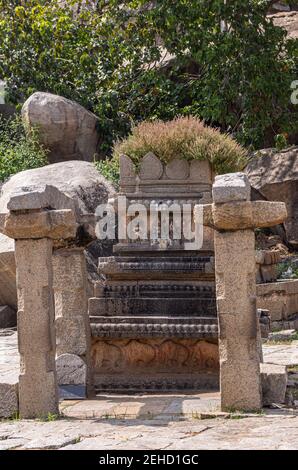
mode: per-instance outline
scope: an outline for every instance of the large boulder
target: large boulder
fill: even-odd
[[[93,161],[97,148],[99,140],[99,136],[97,130],[97,117],[93,114],[85,109],[77,103],[60,96],[42,92],[35,92],[24,104],[22,110],[23,119],[29,128],[34,127],[38,129],[40,141],[49,151],[48,157],[49,163],[53,163],[70,160],[76,160]]]
[[[58,210],[68,208],[73,208],[76,212],[78,217],[93,213],[98,205],[107,202],[108,196],[115,192],[113,186],[98,172],[93,164],[89,162],[79,161],[68,161],[45,166],[40,168],[22,171],[14,175],[2,186],[0,198],[0,213],[6,213],[9,211],[8,206],[11,202],[13,196],[22,193],[25,200],[27,193],[48,193],[47,197],[51,197],[51,207]]]
[[[271,15],[269,17],[273,22],[275,26],[278,26],[286,30],[289,38],[293,39],[297,39],[298,37],[298,11],[284,11],[286,12],[282,12]]]
[[[288,217],[284,224],[288,243],[298,249],[298,147],[294,147],[277,153],[275,149],[270,149],[259,151],[256,156],[252,159],[246,168],[246,172],[248,176],[251,186],[260,193],[261,197],[271,201],[280,201],[285,202],[287,209]]]
[[[109,195],[113,195],[115,191],[113,187],[96,169],[92,163],[80,161],[69,161],[49,165],[41,168],[23,171],[13,176],[2,186],[0,198],[0,215],[8,212],[8,206],[12,205],[14,196],[21,194],[25,202],[27,193],[35,193],[39,203],[41,197],[45,194],[50,206],[54,209],[62,209],[71,208],[75,211],[77,220],[80,225],[78,241],[83,244],[90,241],[90,232],[85,233],[89,213],[93,215],[98,205],[106,203]],[[14,241],[1,234],[0,239],[0,267],[1,271],[0,288],[0,305],[16,306],[14,251]],[[98,279],[97,268],[97,256],[110,255],[113,244],[95,240],[86,250],[86,257],[89,276],[89,295],[92,295],[92,284]]]
[[[14,252],[14,240],[1,233],[0,234],[0,305],[3,306],[7,305],[15,310],[17,306],[16,278],[16,272]],[[2,323],[0,317],[0,328]]]

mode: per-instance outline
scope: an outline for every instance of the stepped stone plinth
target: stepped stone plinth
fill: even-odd
[[[218,335],[215,292],[213,246],[213,231],[207,226],[205,230],[203,246],[198,250],[191,249],[185,233],[180,239],[173,236],[173,214],[170,213],[170,230],[168,239],[161,238],[161,215],[157,215],[156,238],[150,232],[147,237],[132,240],[124,233],[119,235],[119,241],[114,247],[114,256],[99,259],[99,272],[105,277],[105,282],[96,285],[94,298],[89,299],[89,313],[93,338],[91,351],[95,386],[98,391],[114,391],[199,390],[203,388],[217,388],[219,380]],[[118,199],[114,201],[114,207],[118,208],[118,226],[124,216],[127,225],[133,220],[128,210],[124,215],[119,212],[119,198],[126,197],[126,207],[143,205],[152,218],[152,211],[161,214],[162,205],[173,206],[173,212],[184,206],[186,217],[192,222],[194,205],[211,203],[211,191],[213,176],[208,162],[175,160],[166,166],[160,162],[154,154],[147,154],[143,159],[137,172],[130,158],[123,156],[120,163],[121,178]],[[148,215],[148,232],[151,225]]]

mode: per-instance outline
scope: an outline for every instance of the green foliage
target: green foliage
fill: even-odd
[[[282,150],[288,147],[287,135],[283,134],[277,134],[275,137],[275,146],[278,151]]]
[[[180,158],[188,160],[209,160],[214,170],[218,174],[242,170],[247,162],[246,158],[247,154],[245,150],[228,136],[216,130],[204,125],[198,118],[190,117],[182,117],[166,122],[158,121],[148,122],[144,121],[137,126],[133,128],[131,135],[127,138],[115,144],[112,163],[118,162],[120,154],[125,154],[131,158],[136,165],[141,158],[149,152],[153,152],[160,160],[166,163],[176,158]]]
[[[292,263],[292,262],[291,258],[290,258],[283,261],[277,265],[277,278],[280,279],[297,279],[298,277],[298,267],[296,263]]]
[[[195,115],[225,132],[232,133],[241,143],[259,148],[273,144],[275,135],[297,131],[298,109],[290,104],[291,82],[297,78],[297,41],[287,40],[285,31],[273,25],[266,15],[269,0],[233,0],[225,3],[221,0],[156,0],[152,2],[145,0],[89,0],[90,9],[82,7],[83,0],[69,0],[63,3],[58,0],[0,0],[0,76],[8,82],[8,97],[13,102],[21,102],[36,90],[53,92],[78,101],[99,116],[102,138],[102,154],[108,153],[115,138],[127,135],[132,124],[148,119],[170,120],[179,115]]]
[[[111,181],[116,189],[118,188],[120,176],[120,170],[118,161],[115,159],[106,159],[102,161],[96,161],[94,162],[95,166],[100,173],[108,180]]]
[[[22,122],[21,118],[18,116],[8,120],[0,119],[0,181],[4,181],[9,177],[14,174],[27,169],[31,169],[43,166],[47,163],[47,151],[38,143],[38,131],[34,129],[27,133]]]

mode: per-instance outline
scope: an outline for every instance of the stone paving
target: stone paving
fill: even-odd
[[[18,374],[19,372],[19,357],[17,345],[17,333],[15,329],[3,330],[0,329],[0,380],[5,379],[5,375]]]
[[[276,364],[284,365],[289,366],[298,366],[298,341],[292,341],[291,343],[285,344],[270,345],[264,344],[263,347],[263,354],[264,362],[270,362]]]
[[[48,421],[31,420],[13,421],[3,420],[0,424],[0,450],[13,449],[95,449],[99,450],[158,449],[164,450],[179,449],[293,449],[298,450],[298,410],[267,409],[259,415],[224,414],[219,412],[219,393],[198,393],[197,394],[129,395],[102,395],[86,401],[64,401],[59,405],[63,417],[59,420],[50,415]],[[0,330],[0,379],[11,373],[19,373],[19,358],[17,350],[17,335],[15,331],[5,332]],[[292,344],[264,345],[264,353],[265,361],[294,366],[298,366],[298,342],[293,340]]]
[[[298,450],[298,416],[282,416],[263,416],[240,419],[215,419],[197,420],[199,419],[170,421],[162,419],[158,420],[135,420],[91,419],[87,420],[65,419],[49,422],[29,421],[1,422],[0,427],[0,450],[15,449],[23,449],[102,450],[128,450],[139,449],[166,450],[179,449],[183,450],[192,449],[263,449],[280,450],[293,449]]]

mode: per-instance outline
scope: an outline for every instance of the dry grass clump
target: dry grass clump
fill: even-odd
[[[243,169],[247,162],[247,151],[226,134],[222,134],[217,130],[207,126],[197,118],[189,116],[187,117],[179,117],[171,121],[165,122],[161,121],[143,122],[133,128],[131,135],[127,138],[114,144],[113,160],[118,160],[120,155],[124,154],[130,157],[136,165],[147,152],[153,152],[162,162],[167,163],[175,158],[190,160],[196,159],[201,160],[208,159],[217,174],[239,171]]]

